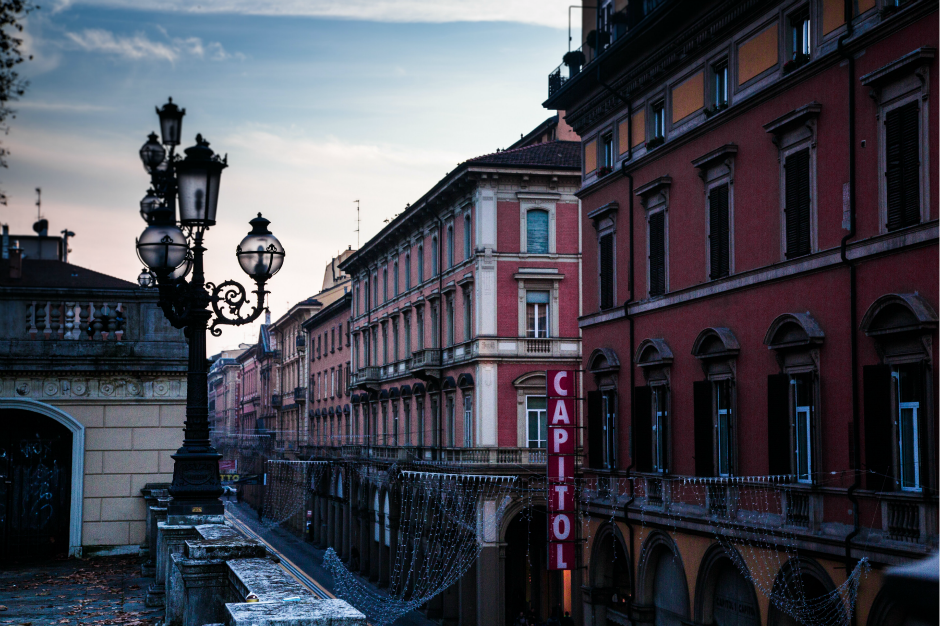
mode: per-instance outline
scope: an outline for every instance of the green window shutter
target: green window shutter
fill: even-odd
[[[649,294],[652,296],[664,294],[666,289],[665,284],[665,231],[664,212],[661,211],[649,216]]]
[[[714,475],[713,453],[714,449],[714,429],[712,403],[712,382],[706,381],[693,381],[694,429],[694,448],[695,476],[709,477]]]
[[[599,271],[600,291],[600,309],[606,309],[613,307],[614,303],[614,263],[613,240],[613,234],[607,234],[600,237],[600,267]]]
[[[709,220],[710,230],[709,234],[710,256],[710,278],[715,279],[728,276],[730,272],[730,243],[729,220],[729,193],[728,185],[722,185],[709,190]]]
[[[918,224],[920,220],[919,167],[919,111],[917,102],[913,101],[887,113],[885,117],[885,126],[887,225],[888,230],[894,230]]]
[[[811,253],[810,230],[810,209],[811,205],[810,190],[810,164],[809,147],[789,155],[785,160],[786,204],[785,211],[786,233],[786,258],[793,258]]]

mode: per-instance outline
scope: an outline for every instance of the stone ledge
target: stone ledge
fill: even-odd
[[[340,600],[318,600],[313,602],[269,602],[226,604],[226,608],[230,616],[230,622],[236,626],[366,626],[366,616],[344,601]]]

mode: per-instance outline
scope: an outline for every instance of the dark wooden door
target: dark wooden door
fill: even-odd
[[[68,554],[69,537],[72,447],[72,436],[69,430],[51,418],[33,412],[18,410],[0,410],[0,514],[0,561],[13,561],[48,558]]]

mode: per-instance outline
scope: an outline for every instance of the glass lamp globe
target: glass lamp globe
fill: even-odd
[[[138,285],[142,288],[151,288],[154,284],[154,276],[150,270],[146,268],[144,268],[137,278]]]
[[[188,253],[187,254],[184,260],[178,267],[168,274],[167,278],[172,281],[178,281],[184,279],[191,271],[193,264],[192,255]]]
[[[159,142],[156,134],[152,132],[148,137],[148,141],[142,146],[139,152],[142,163],[147,173],[151,173],[163,163],[166,156],[166,152],[164,148]]]
[[[160,208],[162,203],[159,197],[154,194],[153,190],[149,190],[146,196],[140,201],[140,213],[145,222],[152,225],[154,222],[155,214]]]
[[[170,97],[165,105],[160,109],[156,109],[160,120],[161,132],[164,144],[170,146],[175,146],[180,144],[182,119],[185,114],[185,109],[181,109],[174,103]]]
[[[188,249],[186,237],[179,228],[174,225],[152,225],[145,229],[137,241],[137,249],[139,257],[150,269],[159,274],[165,274],[180,266],[185,260]]]
[[[227,166],[209,147],[209,143],[200,135],[196,136],[197,145],[186,149],[186,158],[176,165],[178,188],[180,224],[187,226],[206,228],[215,224],[221,171]]]
[[[237,259],[244,272],[257,281],[265,281],[278,272],[283,262],[285,251],[278,239],[267,228],[271,222],[258,213],[257,217],[250,221],[252,229],[236,248]]]

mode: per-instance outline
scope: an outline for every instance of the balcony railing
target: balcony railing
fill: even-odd
[[[294,402],[297,403],[306,402],[306,387],[299,386],[295,388],[293,392]]]
[[[377,384],[381,379],[381,368],[376,366],[367,366],[361,368],[357,371],[352,373],[351,380],[353,386],[357,386],[369,384]]]
[[[414,352],[411,365],[412,369],[416,370],[434,368],[439,368],[441,365],[441,350],[437,349],[423,349]]]
[[[282,404],[282,399],[280,394],[272,394],[271,405],[274,408],[281,408]]]
[[[318,447],[319,450],[337,451],[342,457],[350,459],[367,459],[383,461],[401,461],[435,459],[448,464],[477,466],[490,465],[534,466],[543,469],[547,463],[546,450],[542,448],[450,447],[441,448],[424,446],[390,445],[346,444],[341,446],[327,447]],[[324,455],[335,454],[323,452]],[[580,465],[580,459],[575,464]]]

